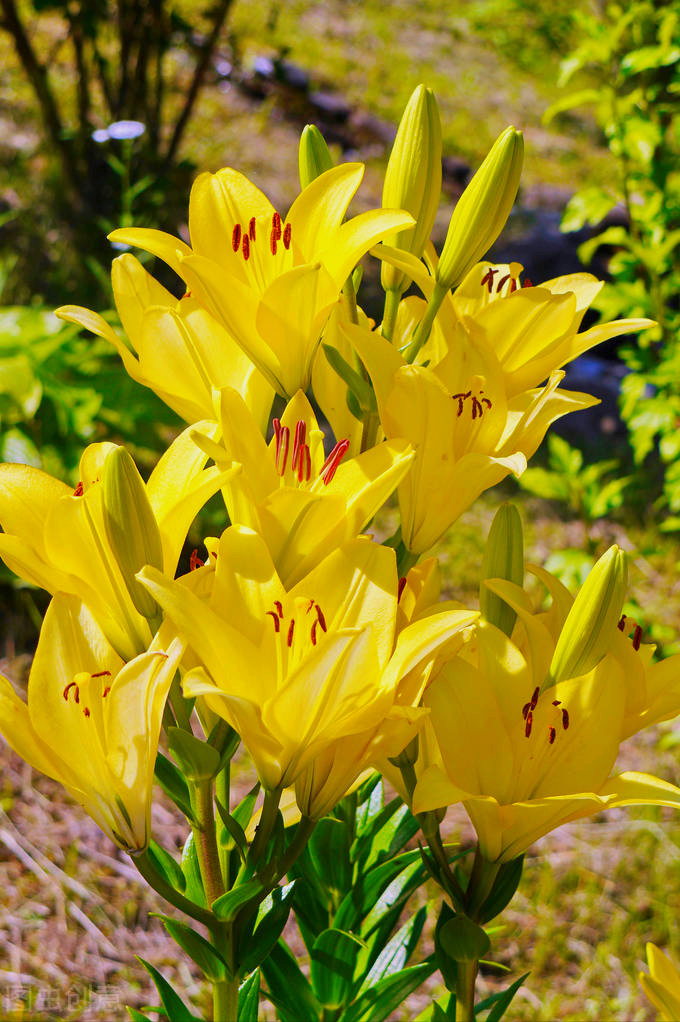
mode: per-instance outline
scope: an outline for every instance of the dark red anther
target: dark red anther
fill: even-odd
[[[511,278],[510,283],[510,289],[509,287],[510,293],[511,293],[517,290],[517,282],[515,278]]]
[[[538,701],[540,689],[539,686],[536,686],[532,695],[530,706],[532,710],[536,707]]]
[[[312,624],[311,628],[310,633],[311,640],[313,645],[316,645],[317,641],[317,637],[316,632],[319,622],[315,619]]]
[[[626,615],[622,615],[617,625],[618,629],[622,631],[622,632],[625,631]]]
[[[254,242],[256,239],[256,218],[252,217],[249,222],[249,230],[248,232],[250,240]]]
[[[311,610],[315,607],[316,603],[316,601],[312,598],[310,598],[306,611],[307,614],[311,612]]]
[[[529,278],[525,278],[522,285],[523,288],[531,287],[533,286],[532,282]]]
[[[400,600],[407,582],[406,576],[399,577],[398,586],[398,601]]]
[[[198,550],[194,549],[191,553],[190,558],[190,570],[193,571],[200,567],[204,566],[205,562],[198,556]]]
[[[287,646],[290,647],[292,646],[293,636],[294,633],[295,619],[291,619],[291,620],[287,635]]]
[[[635,628],[632,641],[633,648],[637,651],[640,647],[642,635],[642,628],[638,624]]]
[[[327,633],[327,627],[325,617],[322,610],[318,604],[316,604],[316,610],[318,622],[323,631]]]
[[[232,247],[234,252],[238,252],[240,246],[242,230],[240,224],[236,224],[233,229],[232,238]]]
[[[84,492],[82,480],[81,482],[80,480],[74,490],[74,496],[82,496]]]
[[[311,455],[309,446],[307,444],[303,444],[300,449],[298,468],[298,482],[309,481],[311,476]]]
[[[247,261],[250,255],[250,241],[248,235],[244,235],[242,241],[242,252],[244,260]]]
[[[279,634],[280,628],[280,619],[278,614],[273,611],[267,611],[266,614],[272,617],[274,624],[275,632]]]
[[[270,248],[272,255],[276,256],[277,252],[277,240],[276,234],[273,228],[270,234]]]
[[[300,454],[301,446],[305,444],[306,436],[306,423],[302,420],[298,420],[295,431],[291,467],[294,471],[298,466],[298,459]]]
[[[500,279],[497,285],[496,290],[499,294],[503,287],[508,280],[511,279],[510,274],[506,274],[505,276]]]
[[[277,241],[282,238],[281,221],[280,215],[276,210],[272,216],[272,233]]]
[[[343,439],[336,444],[326,459],[320,471],[320,475],[325,485],[329,485],[333,478],[338,467],[349,447],[350,443],[348,439]]]
[[[452,395],[452,400],[458,400],[458,406],[457,417],[460,417],[462,415],[464,408],[464,401],[471,396],[471,390],[466,392],[460,392]]]
[[[281,620],[283,617],[283,609],[281,601],[275,599],[274,603],[278,616]]]
[[[67,700],[68,702],[68,694],[70,689],[76,685],[76,683],[72,681],[72,682],[68,683],[66,687],[64,688],[63,692],[63,696],[66,702]]]
[[[498,272],[496,269],[489,268],[483,278],[481,282],[481,286],[487,285],[490,294],[492,292],[493,282],[494,275]]]
[[[77,684],[75,686],[74,700],[76,704],[79,704],[80,699],[79,698],[79,688]]]
[[[561,700],[553,700],[552,703],[553,706],[558,706],[561,704]]]
[[[111,686],[106,686],[102,693],[102,698],[104,698],[109,694],[111,690]]]
[[[102,670],[102,671],[91,674],[91,678],[95,678],[107,676],[109,677],[111,676],[111,672],[107,670]]]
[[[181,297],[182,300],[191,297],[191,291],[187,289]]]
[[[524,704],[522,711],[522,715],[524,720],[526,720],[529,712],[531,708],[531,703],[527,702],[529,703]]]
[[[84,707],[84,711],[83,709],[84,715],[87,718],[91,717],[90,716],[90,710],[88,707]]]
[[[280,433],[277,437],[277,443],[276,466],[277,470],[282,477],[285,472],[289,447],[290,441],[290,431],[288,427],[282,426],[280,429]]]
[[[525,733],[525,737],[529,737],[531,733],[533,720],[533,715],[530,709],[526,718]]]
[[[482,405],[476,396],[472,396],[472,418],[474,421],[479,414],[480,418],[484,410],[483,409]]]
[[[287,250],[290,248],[292,228],[290,223],[287,223],[283,231],[283,236],[282,238],[284,246]]]
[[[562,708],[562,726],[564,730],[567,730],[569,726],[569,714],[566,708]]]
[[[555,727],[550,726],[552,727],[549,727],[549,744],[553,744],[555,740],[556,735],[556,731]]]

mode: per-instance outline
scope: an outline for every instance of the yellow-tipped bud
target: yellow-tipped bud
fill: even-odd
[[[626,554],[615,544],[595,564],[578,594],[565,621],[554,652],[544,689],[560,681],[588,673],[602,660],[611,646],[617,624],[620,618],[627,587],[627,567]]]
[[[158,615],[158,606],[149,592],[134,577],[146,565],[151,565],[159,570],[163,567],[162,544],[159,529],[147,496],[145,486],[132,458],[125,448],[117,447],[107,455],[102,472],[102,485],[105,527],[108,540],[121,572],[131,599],[138,612],[150,620]]]
[[[314,125],[306,125],[301,135],[299,146],[299,175],[301,188],[303,189],[323,173],[332,168],[334,163],[327,145],[319,129]]]
[[[383,208],[403,209],[411,214],[416,221],[415,227],[400,232],[391,239],[390,244],[420,257],[431,234],[440,198],[442,174],[442,147],[440,118],[436,99],[432,90],[421,84],[414,91],[403,114],[386,170],[382,199]],[[381,270],[381,282],[384,290],[404,291],[410,281],[403,273],[384,261]]]
[[[521,519],[517,509],[513,504],[505,503],[499,507],[491,526],[482,563],[482,582],[480,588],[480,610],[483,617],[490,623],[502,630],[507,636],[511,635],[516,619],[516,612],[499,596],[492,592],[484,583],[486,579],[501,578],[522,586],[524,579],[524,545]]]
[[[514,203],[519,185],[523,161],[523,136],[513,127],[508,127],[499,137],[458,201],[453,213],[436,273],[437,282],[447,290],[458,284],[469,270],[484,256],[501,233]]]

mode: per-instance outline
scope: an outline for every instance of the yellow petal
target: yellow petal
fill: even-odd
[[[129,227],[115,230],[108,235],[108,240],[140,248],[163,260],[181,277],[183,276],[181,265],[181,258],[191,254],[191,249],[180,239],[155,229]]]

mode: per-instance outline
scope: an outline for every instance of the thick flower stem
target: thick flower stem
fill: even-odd
[[[474,1012],[475,984],[478,967],[478,963],[475,959],[471,961],[461,961],[457,963],[456,1004],[455,1022],[474,1022]]]
[[[381,328],[381,333],[387,340],[392,341],[397,314],[401,297],[401,291],[392,289],[388,289],[385,294],[385,300],[383,318]]]
[[[237,1022],[238,1014],[239,985],[237,980],[224,980],[213,983],[213,1022]]]
[[[497,863],[491,863],[484,859],[477,847],[466,897],[466,912],[473,920],[478,921],[482,909],[492,889],[501,865]]]
[[[194,838],[199,866],[207,900],[209,906],[225,892],[224,882],[221,871],[216,836],[212,787],[210,780],[196,782],[192,794],[192,808],[197,822],[193,827]]]
[[[429,337],[435,319],[440,307],[447,293],[447,289],[435,282],[435,286],[427,304],[423,318],[416,329],[410,342],[403,352],[404,357],[407,362],[412,363]]]

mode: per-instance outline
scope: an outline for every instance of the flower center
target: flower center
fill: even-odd
[[[310,448],[306,441],[307,433],[307,426],[304,420],[298,420],[295,429],[290,467],[300,483],[310,481],[312,469]],[[275,439],[275,463],[278,474],[283,477],[287,467],[290,448],[290,428],[282,425],[279,419],[275,417],[273,424]],[[330,483],[349,446],[349,439],[343,439],[335,444],[319,471],[319,476],[326,486]]]
[[[483,396],[484,392],[480,386],[475,386],[464,392],[459,392],[451,395],[451,399],[458,401],[457,417],[461,417],[464,413],[466,408],[470,411],[472,420],[482,417],[483,413],[487,410],[492,408],[492,402],[488,398]],[[476,377],[474,383],[477,381],[483,382],[483,377]]]
[[[267,611],[266,615],[272,619],[275,633],[285,635],[286,646],[291,649],[296,635],[296,617],[292,615],[286,620],[281,601],[277,600],[273,603],[274,609]],[[306,623],[309,625],[309,635],[312,645],[316,646],[318,638],[318,629],[325,633],[327,632],[327,626],[325,616],[320,606],[314,599],[310,599],[305,610],[305,619],[313,612],[310,626],[308,619]],[[298,630],[297,635],[304,635],[305,633]]]
[[[236,253],[240,250],[246,263],[251,255],[251,246],[255,244],[257,237],[257,223],[255,217],[250,217],[247,229],[239,223],[234,224],[232,235],[232,249]],[[273,212],[271,220],[271,228],[269,232],[269,247],[272,255],[276,256],[279,242],[281,240],[286,251],[290,248],[292,231],[290,222],[282,230],[281,219],[279,212]]]
[[[63,697],[67,704],[72,693],[73,697],[73,703],[81,708],[84,716],[88,718],[92,715],[88,706],[84,705],[81,706],[80,697],[80,688],[83,683],[95,679],[107,677],[111,677],[111,672],[107,670],[102,671],[89,674],[85,672],[76,676],[78,680],[74,680],[68,683],[63,690]],[[108,683],[103,689],[101,693],[102,698],[106,698],[112,688]]]
[[[553,717],[555,724],[548,724],[548,731],[547,740],[550,745],[554,744],[559,730],[566,731],[569,727],[570,721],[568,709],[563,706],[561,700],[555,699],[551,704],[554,709]],[[536,686],[529,701],[522,707],[522,715],[524,722],[524,734],[527,739],[531,736],[534,722],[534,715],[538,702],[540,688]]]
[[[507,283],[508,285],[507,293],[512,293],[520,286],[518,277],[513,277],[508,273],[498,280],[495,286],[496,294],[500,294]],[[486,272],[481,281],[481,286],[487,286],[489,294],[492,294],[494,289],[494,277],[500,271],[496,268],[489,267]],[[522,287],[529,287],[533,286],[531,281],[527,277],[521,284]]]
[[[631,639],[634,650],[638,651],[640,647],[642,638],[642,627],[633,620],[624,614],[620,619],[617,626],[619,630],[628,635]],[[632,637],[629,635],[632,629]]]

